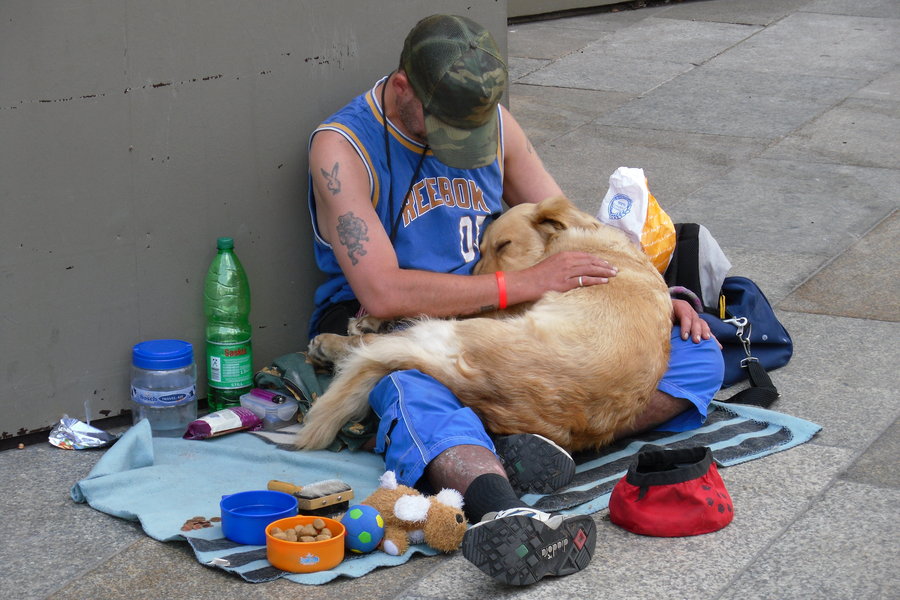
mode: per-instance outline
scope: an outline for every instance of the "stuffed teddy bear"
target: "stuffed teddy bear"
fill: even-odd
[[[379,479],[380,487],[361,503],[378,509],[384,520],[384,535],[381,545],[382,550],[388,554],[397,556],[406,552],[410,544],[424,543],[437,550],[449,553],[459,548],[468,524],[462,511],[463,497],[457,490],[445,489],[433,496],[426,496],[414,489],[397,483],[394,471],[387,471]]]

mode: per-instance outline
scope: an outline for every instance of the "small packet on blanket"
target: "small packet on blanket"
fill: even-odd
[[[190,440],[199,440],[219,436],[238,431],[245,430],[255,431],[263,428],[262,419],[249,409],[242,407],[229,407],[209,414],[190,423],[183,438]]]

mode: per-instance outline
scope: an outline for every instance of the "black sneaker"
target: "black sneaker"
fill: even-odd
[[[496,513],[490,513],[466,531],[462,544],[462,555],[482,571],[497,581],[511,585],[528,585],[536,582],[546,576],[562,576],[572,574],[582,570],[590,563],[596,544],[596,524],[589,515],[564,516],[557,514],[553,515],[530,508],[513,508]]]
[[[570,454],[549,439],[536,434],[515,434],[498,438],[494,441],[496,451],[505,469],[508,478],[515,492],[520,495],[527,493],[549,494],[570,483],[575,475],[575,463]]]

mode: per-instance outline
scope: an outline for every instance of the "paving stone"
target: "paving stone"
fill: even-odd
[[[5,566],[0,573],[0,589],[9,590],[15,598],[47,598],[68,581],[94,568],[145,535],[136,524],[112,517],[69,499],[69,489],[77,480],[84,477],[103,454],[102,450],[63,450],[46,443],[38,443],[21,450],[15,449],[0,452],[0,479],[3,483],[4,494],[0,494],[0,513],[7,516],[0,521],[0,537],[5,541],[0,547],[0,561]]]
[[[726,175],[729,170],[743,163],[764,148],[764,142],[754,139],[704,135],[699,133],[676,131],[651,131],[635,127],[608,127],[597,123],[603,117],[537,147],[548,169],[555,177],[565,193],[575,200],[582,209],[594,214],[608,189],[610,176],[620,166],[643,168],[651,191],[666,211],[679,220],[705,221],[709,205],[692,212],[678,212],[678,206],[704,185]]]
[[[781,140],[763,155],[768,158],[779,158],[896,169],[900,168],[900,156],[895,151],[895,140],[900,138],[900,107],[895,101],[873,100],[866,98],[849,98],[842,103]]]
[[[862,233],[872,228],[897,207],[896,189],[900,189],[900,172],[895,170],[762,159],[754,159],[710,181],[675,207],[679,214],[698,215],[723,247],[767,252],[783,250],[803,254],[816,254],[822,256],[822,264],[851,246]]]
[[[588,123],[603,113],[611,111],[631,99],[632,95],[624,93],[524,85],[512,85],[510,92],[510,110],[523,128],[534,146],[539,147],[548,141],[571,132]]]
[[[837,315],[866,319],[900,322],[900,279],[897,275],[896,257],[900,254],[900,212],[894,212],[847,251],[836,258],[784,300],[780,306],[785,309],[810,313]]]
[[[820,268],[829,258],[816,253],[801,253],[788,248],[771,248],[763,251],[757,248],[745,249],[732,245],[728,236],[714,225],[709,229],[719,243],[732,265],[727,274],[747,277],[757,282],[771,304],[780,310],[782,301],[809,278],[810,274]],[[693,219],[695,221],[706,217],[702,215]],[[679,210],[676,214],[680,215],[684,212]]]
[[[571,87],[583,89],[612,90],[637,93],[646,92],[708,60],[754,33],[756,29],[738,25],[658,19],[647,19],[624,32],[615,33],[566,56],[521,79],[522,83],[560,87]]]
[[[900,333],[900,326],[896,323],[793,312],[777,308],[776,312],[795,343],[793,356],[786,366],[771,372],[772,379],[782,396],[771,409],[815,422],[824,429],[815,438],[816,444],[853,449],[860,451],[870,446],[879,436],[887,424],[900,417],[900,406],[897,402],[897,391],[900,387],[900,372],[897,368],[895,341]]]
[[[686,2],[673,5],[657,15],[661,18],[684,19],[753,25],[769,25],[791,13],[795,10],[809,4],[809,0],[756,0],[749,2],[742,0],[715,0],[704,2]]]
[[[900,18],[900,5],[894,0],[816,0],[802,7],[802,11],[825,13],[840,15],[852,15],[870,17],[891,18],[895,19]]]
[[[900,70],[894,70],[881,76],[862,88],[852,95],[852,97],[865,98],[874,100],[900,102]]]
[[[818,76],[869,80],[894,68],[900,48],[900,20],[832,15],[800,12],[792,14],[715,59],[715,64],[721,68],[776,73],[788,75]]]
[[[249,597],[262,600],[331,600],[336,597],[387,600],[401,597],[404,590],[430,572],[440,563],[443,557],[415,557],[400,567],[378,569],[358,579],[341,578],[324,585],[315,586],[300,584],[284,579],[258,584],[247,583],[237,576],[215,568],[205,567],[198,562],[187,544],[180,542],[161,542],[143,537],[96,568],[75,579],[62,588],[54,598],[82,598],[144,600],[158,600],[164,598],[215,598],[219,600],[243,600]]]
[[[535,85],[624,92],[634,94],[640,94],[652,89],[692,69],[693,65],[682,62],[667,62],[641,58],[629,57],[610,58],[599,65],[594,57],[587,60],[582,60],[583,50],[520,78],[519,82]]]
[[[711,22],[648,18],[624,31],[617,32],[593,42],[584,51],[584,60],[593,60],[599,64],[608,59],[634,57],[659,61],[691,64],[695,65],[704,62],[761,31],[760,27]]]
[[[510,57],[508,63],[508,73],[510,84],[514,85],[516,81],[541,68],[549,63],[550,59],[536,59],[516,57]]]
[[[894,421],[864,453],[858,457],[854,464],[840,477],[846,480],[878,487],[900,489],[900,474],[896,469],[897,458],[900,454],[900,421]]]
[[[851,79],[797,74],[788,78],[778,73],[753,71],[738,65],[726,70],[716,59],[658,87],[598,120],[602,124],[683,131],[721,135],[776,139],[788,134],[841,101],[859,88],[859,83]],[[533,75],[522,80],[528,81]]]
[[[785,600],[888,599],[900,596],[900,572],[896,569],[900,559],[900,546],[896,542],[900,529],[896,516],[896,507],[900,501],[900,491],[839,481],[799,519],[765,550],[748,570],[729,585],[718,598],[744,600],[780,598]],[[785,488],[793,485],[790,480],[785,480]],[[844,515],[840,520],[834,519],[834,515]]]
[[[557,20],[513,25],[508,29],[508,55],[514,57],[537,59],[557,59],[580,49],[597,40],[598,32],[590,29],[570,28],[563,29],[559,26]]]

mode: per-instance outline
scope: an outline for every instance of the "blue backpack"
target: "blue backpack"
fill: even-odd
[[[792,339],[777,317],[771,305],[757,284],[745,277],[734,276],[726,277],[717,298],[706,299],[701,296],[698,237],[699,225],[692,223],[676,224],[676,247],[664,277],[669,286],[685,288],[693,293],[695,306],[700,305],[700,315],[709,325],[712,332],[722,345],[725,368],[723,388],[748,379],[751,386],[724,401],[768,407],[780,396],[767,372],[788,364],[793,352]]]

